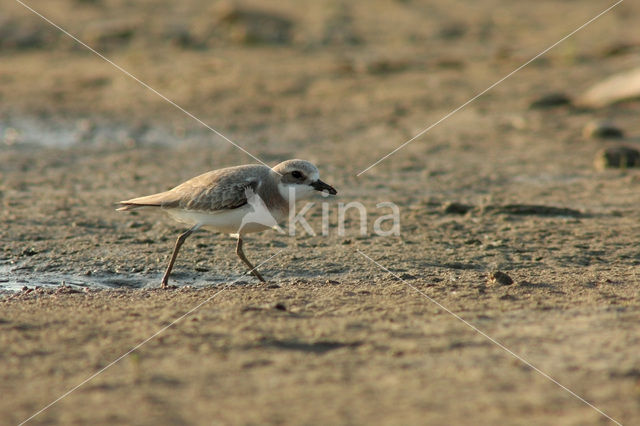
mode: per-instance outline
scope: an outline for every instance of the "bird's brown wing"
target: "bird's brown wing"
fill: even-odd
[[[119,202],[122,206],[117,210],[124,211],[146,206],[152,206],[164,208],[177,208],[191,210],[219,211],[237,208],[247,204],[245,189],[250,186],[256,192],[259,182],[260,174],[252,170],[255,166],[241,166],[244,170],[236,167],[208,172],[191,179],[166,192],[136,198]],[[246,171],[254,173],[242,173]]]
[[[237,179],[237,176],[229,176],[223,175],[211,176],[205,174],[185,182],[172,190],[175,194],[179,195],[179,201],[177,207],[189,210],[203,210],[212,211],[225,210],[237,208],[247,204],[247,198],[245,194],[246,187],[250,187],[256,189],[258,185],[258,181],[257,177],[248,177],[245,179]]]

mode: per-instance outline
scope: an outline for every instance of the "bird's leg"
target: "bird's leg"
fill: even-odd
[[[180,235],[176,241],[172,256],[170,260],[169,264],[163,277],[161,284],[161,288],[166,289],[168,285],[169,276],[172,270],[179,251],[182,245],[188,236],[192,234],[199,227],[193,227]]]
[[[265,280],[254,266],[250,262],[246,257],[243,251],[242,247],[243,241],[239,234],[238,237],[236,249],[236,253],[241,260],[248,266],[250,273],[262,282],[265,283]]]

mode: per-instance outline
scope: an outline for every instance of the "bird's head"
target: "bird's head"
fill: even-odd
[[[332,195],[336,195],[337,191],[332,187],[319,179],[319,172],[316,166],[305,160],[294,159],[288,160],[277,165],[272,169],[280,175],[278,186],[279,191],[286,200],[290,200],[290,194],[295,194],[295,200],[309,198],[315,191],[326,192]]]

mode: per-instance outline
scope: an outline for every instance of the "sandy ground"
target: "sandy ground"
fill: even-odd
[[[115,213],[116,201],[163,190],[204,171],[254,160],[107,63],[77,45],[18,4],[7,2],[0,8],[0,242],[0,424],[18,424],[157,332],[164,331],[30,421],[36,424],[605,424],[611,421],[462,322],[462,318],[622,424],[640,422],[640,247],[637,236],[640,231],[640,172],[633,169],[596,170],[593,159],[601,148],[621,144],[638,147],[640,104],[632,102],[594,110],[580,110],[567,105],[530,110],[531,101],[557,91],[572,98],[610,74],[639,66],[640,39],[634,30],[640,7],[627,1],[367,173],[356,174],[607,7],[601,1],[522,3],[499,1],[416,2],[281,2],[268,6],[246,1],[241,9],[197,0],[179,3],[74,0],[31,5],[269,165],[295,156],[316,162],[324,179],[339,190],[339,198],[330,201],[331,227],[329,236],[266,232],[247,239],[245,253],[261,267],[269,286],[244,277],[229,236],[198,232],[184,245],[173,276],[177,290],[156,289],[181,226],[154,212]],[[394,201],[401,210],[401,235],[384,237],[373,234],[374,219],[389,213],[375,204]],[[358,200],[368,208],[368,235],[361,236],[355,211],[348,215],[346,235],[337,235],[338,204]],[[587,123],[611,119],[626,135],[622,141],[583,137]],[[318,199],[307,220],[320,234],[323,199]],[[508,286],[487,279],[497,269],[516,281]],[[366,258],[363,253],[393,272],[402,282]]]

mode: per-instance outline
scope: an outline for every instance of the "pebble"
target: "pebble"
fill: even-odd
[[[615,74],[600,82],[591,87],[575,100],[575,105],[582,108],[600,108],[620,102],[640,99],[640,68],[636,68],[616,74]]]
[[[625,55],[631,53],[638,48],[638,44],[633,42],[625,41],[617,41],[607,46],[601,50],[600,55],[604,57],[609,57],[621,55]]]
[[[443,205],[443,212],[446,214],[456,214],[463,215],[465,214],[474,208],[474,206],[456,202],[448,202]]]
[[[457,22],[451,21],[442,25],[438,32],[438,36],[443,39],[449,40],[453,40],[458,39],[462,37],[466,34],[468,30],[468,26],[462,22]]]
[[[127,45],[133,38],[136,31],[141,24],[135,20],[127,18],[97,21],[89,23],[83,32],[83,39],[91,45],[96,47],[100,50],[110,49]]]
[[[417,277],[413,275],[408,273],[403,273],[405,274],[400,275],[400,279],[403,280],[415,280],[416,278]]]
[[[132,229],[144,227],[146,224],[145,222],[139,221],[128,221],[125,226],[128,228],[132,228]]]
[[[559,207],[543,205],[527,204],[508,204],[506,205],[487,205],[483,207],[483,214],[498,214],[551,217],[554,216],[575,217],[580,217],[584,214],[578,210],[564,207]]]
[[[571,103],[571,99],[565,94],[560,92],[555,92],[553,93],[549,93],[542,96],[531,101],[529,107],[531,109],[544,109],[558,107],[567,105]]]
[[[465,68],[465,61],[453,58],[448,58],[444,57],[446,58],[441,58],[436,60],[435,65],[436,67],[441,69],[458,70]]]
[[[611,122],[607,121],[596,121],[588,123],[584,128],[583,131],[583,136],[586,138],[613,139],[619,139],[624,138],[624,131],[615,125]]]
[[[9,49],[22,50],[42,48],[52,44],[58,36],[57,34],[46,27],[46,23],[38,21],[36,17],[29,19],[11,19],[3,17],[0,20],[0,50],[5,50]]]
[[[510,285],[514,283],[513,279],[510,276],[503,272],[499,271],[494,271],[489,274],[488,281],[491,284]]]
[[[594,162],[595,169],[602,170],[609,168],[619,168],[623,169],[640,167],[640,153],[637,149],[625,146],[615,146],[602,149],[597,153]]]
[[[194,48],[203,47],[202,40],[198,40],[189,30],[188,23],[179,22],[170,22],[166,24],[163,30],[163,37],[175,46],[182,48]]]
[[[405,71],[410,65],[409,61],[402,59],[378,58],[374,58],[357,65],[358,70],[373,75],[382,75]]]
[[[264,10],[240,7],[234,4],[228,3],[224,3],[216,7],[216,13],[215,26],[226,32],[226,36],[234,42],[242,44],[290,44],[293,40],[293,28],[294,24],[292,20],[280,14]]]
[[[22,255],[27,256],[33,256],[39,253],[38,252],[38,251],[31,247],[27,247],[29,248],[25,248],[21,253]]]

